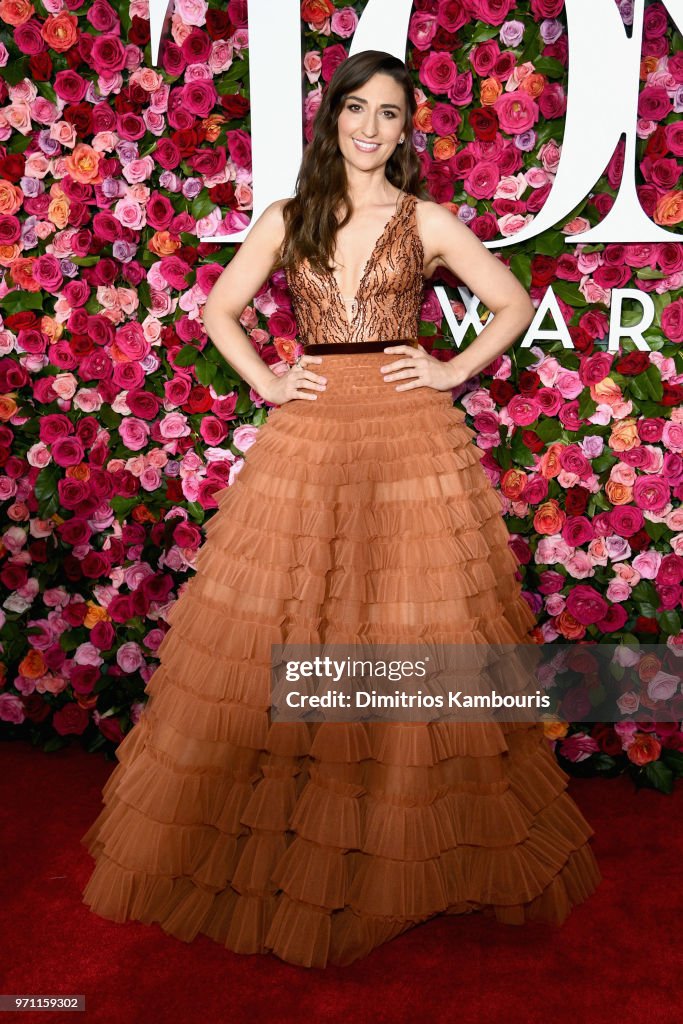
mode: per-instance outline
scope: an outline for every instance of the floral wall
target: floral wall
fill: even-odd
[[[0,0],[0,581],[0,736],[24,736],[48,751],[77,740],[108,755],[139,715],[170,610],[191,574],[219,490],[232,482],[270,407],[234,374],[203,332],[202,304],[234,249],[202,240],[248,225],[252,206],[247,1],[177,0],[158,68],[151,67],[147,0]],[[653,645],[673,659],[682,656],[683,526],[683,247],[680,243],[569,245],[563,239],[601,221],[614,201],[623,169],[623,139],[594,189],[567,220],[532,241],[497,251],[539,304],[551,284],[575,348],[548,341],[510,350],[454,393],[485,452],[482,464],[502,495],[513,548],[522,563],[524,594],[538,618],[538,643],[589,644]],[[406,55],[419,101],[413,131],[429,191],[483,241],[513,236],[544,207],[560,161],[567,99],[568,32],[563,0],[419,0],[413,6]],[[652,221],[682,233],[683,45],[663,3],[646,4],[637,126],[637,195]],[[652,682],[668,665],[645,652],[628,722],[579,725],[563,719],[546,727],[562,766],[574,772],[632,773],[635,782],[668,790],[683,771],[682,696],[673,694],[674,722],[658,722]],[[364,3],[302,0],[305,137],[309,140],[323,88],[347,52]],[[284,277],[276,272],[242,314],[241,323],[262,358],[283,373],[300,350]],[[650,292],[658,314],[644,353],[625,340],[619,353],[606,351],[612,289],[623,286]],[[422,343],[442,359],[455,347],[433,288],[427,286],[422,313]],[[455,315],[465,314],[454,278],[444,273]],[[617,0],[627,31],[633,15],[631,0]],[[610,96],[595,97],[609,117]]]

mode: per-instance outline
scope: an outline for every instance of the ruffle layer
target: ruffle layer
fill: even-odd
[[[600,874],[588,842],[593,831],[566,792],[567,781],[537,723],[459,722],[271,722],[271,644],[457,643],[487,646],[526,644],[536,619],[522,598],[498,496],[487,480],[462,411],[453,408],[449,395],[425,389],[399,393],[372,374],[387,356],[365,354],[326,361],[324,371],[333,385],[315,402],[292,402],[271,412],[233,485],[216,493],[219,508],[208,524],[194,575],[167,618],[171,627],[159,649],[160,664],[146,686],[148,701],[139,721],[117,747],[118,763],[103,790],[104,807],[82,840],[97,862],[83,893],[84,902],[104,918],[155,923],[187,943],[202,933],[238,953],[266,953],[305,967],[349,963],[434,915],[482,911],[509,925],[536,919],[558,924],[599,885]],[[490,667],[514,682],[516,663],[511,657]]]

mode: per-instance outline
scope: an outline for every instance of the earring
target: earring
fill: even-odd
[[[399,144],[401,145],[404,143],[405,139],[403,136],[399,139]]]

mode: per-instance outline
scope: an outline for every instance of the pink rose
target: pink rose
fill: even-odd
[[[118,427],[119,434],[124,445],[130,450],[135,451],[139,451],[146,447],[149,437],[151,427],[142,420],[134,417],[127,417],[122,420]]]
[[[661,327],[666,336],[672,341],[679,343],[683,341],[683,299],[679,298],[665,307],[661,316]]]
[[[471,52],[470,56],[470,60],[475,71],[479,76],[484,77],[488,76],[500,56],[500,49],[496,40],[492,39],[476,45]]]
[[[500,178],[500,173],[498,165],[491,161],[481,161],[474,166],[466,178],[464,184],[466,191],[477,199],[492,198],[496,191]]]
[[[468,0],[469,8],[474,18],[488,24],[497,26],[502,24],[505,20],[510,12],[516,5],[517,0]]]
[[[32,271],[33,278],[37,281],[43,290],[53,293],[58,291],[63,282],[63,277],[59,262],[55,257],[49,254],[45,254],[40,256],[33,262]]]
[[[217,101],[217,92],[213,80],[209,79],[192,80],[184,86],[182,92],[183,103],[192,114],[199,117],[207,117]]]
[[[455,133],[462,119],[460,113],[452,105],[443,103],[437,103],[432,110],[432,123],[433,129],[439,136],[446,136],[450,134]]]
[[[535,101],[526,93],[517,91],[513,93],[504,94],[495,101],[493,106],[499,119],[500,126],[503,131],[513,134],[521,134],[531,128],[538,121],[539,109]]]
[[[251,138],[246,132],[240,129],[236,129],[227,131],[227,147],[231,158],[238,167],[250,169],[252,161]]]
[[[345,7],[334,12],[331,18],[331,25],[332,33],[341,38],[347,38],[352,37],[358,24],[358,16],[353,7]]]
[[[649,475],[637,478],[633,487],[633,499],[638,507],[646,511],[657,512],[663,510],[670,500],[669,482],[658,474],[649,474]]]
[[[126,69],[126,51],[119,37],[112,34],[95,35],[91,49],[89,63],[93,66],[97,74],[105,76]]]
[[[322,78],[325,82],[329,82],[332,78],[336,69],[348,58],[348,54],[343,44],[333,44],[326,47],[322,54],[321,61],[321,70]]]
[[[417,49],[423,51],[429,49],[436,33],[437,27],[436,19],[433,14],[425,12],[414,12],[411,17],[409,25],[408,34],[409,39]]]
[[[450,54],[443,51],[432,51],[421,65],[419,72],[419,80],[431,91],[437,93],[447,93],[453,85],[457,76],[457,68]]]

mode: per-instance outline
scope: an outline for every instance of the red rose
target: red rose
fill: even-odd
[[[29,59],[29,65],[30,77],[36,81],[49,81],[53,73],[53,66],[52,59],[47,51],[32,55]]]
[[[213,399],[208,389],[199,385],[195,385],[191,390],[186,401],[181,408],[190,414],[204,413],[210,410],[213,404]]]
[[[75,734],[80,736],[86,729],[89,722],[89,712],[75,703],[69,703],[55,712],[53,716],[52,723],[55,730],[59,735]]]
[[[72,104],[66,107],[63,113],[64,120],[73,125],[77,135],[81,138],[91,135],[93,130],[92,126],[93,124],[92,109],[90,104],[86,102],[82,102],[77,104]]]
[[[640,351],[634,351],[627,354],[616,363],[614,369],[619,373],[626,376],[637,376],[645,372],[650,365],[647,353]]]
[[[499,129],[499,124],[497,116],[493,110],[485,108],[475,108],[469,111],[469,123],[477,138],[482,141],[493,141]]]
[[[585,488],[578,486],[573,486],[567,489],[565,496],[565,510],[568,515],[574,516],[583,514],[587,507],[589,495]]]
[[[236,93],[223,96],[221,100],[221,104],[227,115],[230,120],[241,120],[248,112],[250,108],[250,104],[248,99],[240,94]]]
[[[234,33],[235,29],[229,18],[227,12],[210,8],[206,14],[206,31],[211,40],[220,39],[227,39]]]
[[[18,184],[20,178],[24,175],[25,163],[25,158],[23,154],[11,154],[0,158],[0,176],[6,179],[14,184]]]
[[[149,21],[140,17],[139,15],[134,15],[131,20],[131,24],[128,33],[128,42],[135,45],[143,47],[150,41],[150,30]]]
[[[497,379],[493,379],[490,384],[489,391],[492,399],[498,407],[505,407],[516,393],[514,386],[508,381]]]
[[[539,453],[545,449],[546,445],[544,441],[532,430],[523,430],[521,435],[523,446],[530,451],[535,454]]]

